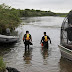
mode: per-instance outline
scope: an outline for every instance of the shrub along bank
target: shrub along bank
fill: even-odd
[[[6,4],[2,4],[1,6],[0,4],[0,34],[4,34],[6,32],[6,28],[10,28],[11,31],[14,27],[17,27],[20,21],[19,15],[17,10],[5,5]]]
[[[3,59],[4,58],[0,57],[0,72],[5,72],[6,66],[4,62],[3,63]]]

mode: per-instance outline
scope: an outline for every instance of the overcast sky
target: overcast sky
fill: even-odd
[[[69,12],[72,8],[72,0],[0,0],[0,4],[5,3],[5,4],[17,9],[27,9],[25,8],[33,9],[37,9],[49,11],[48,10],[55,12],[65,12],[63,13]]]

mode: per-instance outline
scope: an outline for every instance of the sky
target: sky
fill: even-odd
[[[50,11],[49,10],[53,12],[67,13],[71,10],[72,10],[72,0],[0,0],[0,4],[6,3],[4,4],[11,6],[12,8],[21,9],[35,9],[36,10],[37,9],[46,11]]]

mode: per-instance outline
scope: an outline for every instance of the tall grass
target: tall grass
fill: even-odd
[[[0,57],[0,72],[5,72],[6,66],[4,62],[2,57]]]

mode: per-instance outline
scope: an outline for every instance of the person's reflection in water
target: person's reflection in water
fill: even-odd
[[[24,56],[24,60],[26,64],[30,64],[32,59],[32,48],[29,48],[31,49],[25,50],[24,54],[23,58]]]
[[[45,65],[47,65],[47,61],[48,55],[48,49],[43,47],[41,49],[41,53],[43,57],[44,66]]]

